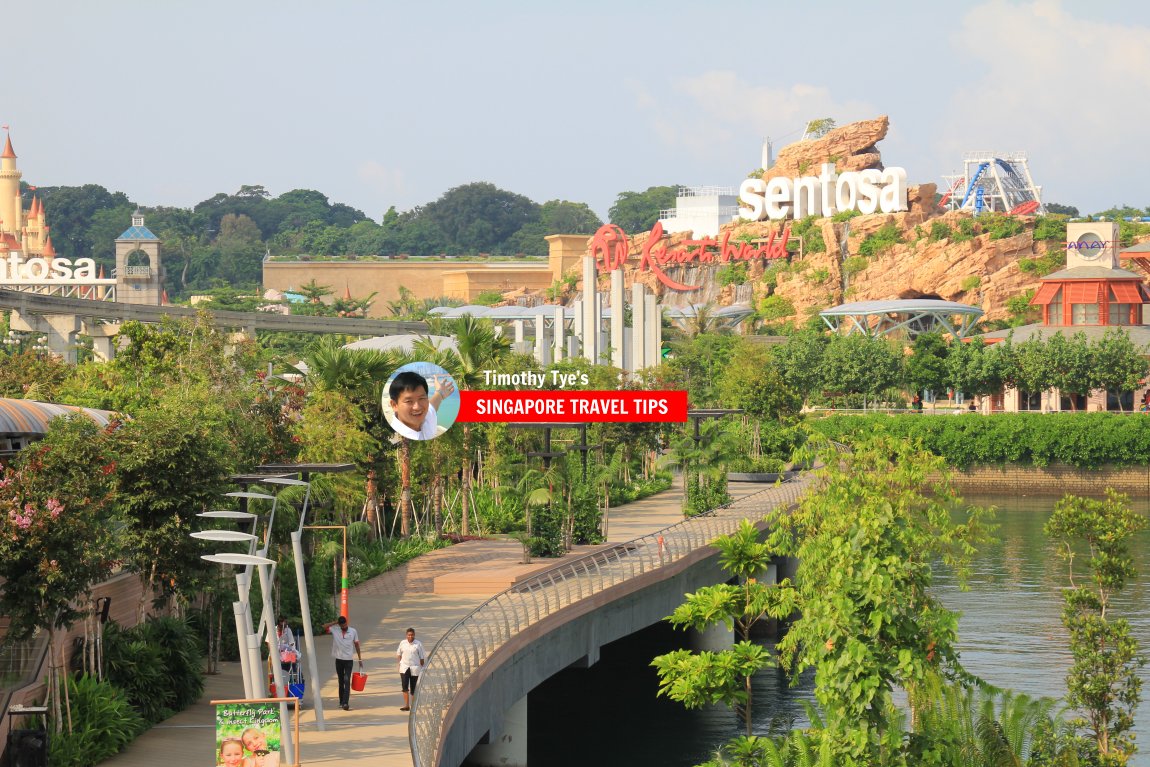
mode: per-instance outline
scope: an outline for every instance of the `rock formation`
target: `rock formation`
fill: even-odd
[[[884,115],[874,119],[856,122],[832,130],[820,139],[796,142],[782,149],[779,153],[774,166],[764,173],[763,178],[768,179],[781,176],[789,178],[816,174],[822,163],[833,162],[837,172],[856,171],[870,168],[882,170],[883,166],[876,144],[886,136],[889,125],[888,117]]]

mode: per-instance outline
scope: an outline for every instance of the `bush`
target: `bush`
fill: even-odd
[[[832,221],[836,223],[841,223],[847,221],[856,216],[861,215],[860,211],[856,209],[849,209],[851,210],[840,211],[832,216]]]
[[[1025,230],[1025,224],[1023,220],[1014,216],[998,214],[987,215],[982,223],[983,232],[989,233],[991,240],[1002,239],[1019,234]]]
[[[133,739],[147,728],[147,723],[133,707],[122,690],[107,681],[99,681],[87,675],[68,678],[72,727],[72,733],[53,734],[49,740],[49,763],[55,767],[85,767],[100,763],[123,750]]]
[[[1033,233],[1033,238],[1036,242],[1048,240],[1065,241],[1066,236],[1067,224],[1065,216],[1041,216],[1036,218]]]
[[[865,270],[869,263],[865,257],[861,256],[852,256],[843,261],[843,270],[845,274],[852,276]]]
[[[1106,413],[1005,413],[992,416],[970,415],[955,417],[913,417],[881,414],[829,416],[812,422],[813,429],[837,441],[849,443],[879,435],[921,440],[924,448],[944,458],[953,466],[963,469],[976,465],[996,465],[1013,464],[1042,467],[1056,461],[1089,471],[1104,466],[1143,466],[1150,462],[1150,432],[1143,417]]]
[[[953,231],[947,223],[940,221],[934,221],[931,225],[928,241],[933,242],[948,239],[952,236]]]
[[[748,279],[748,266],[746,262],[742,262],[734,264],[728,264],[717,270],[715,277],[716,282],[721,286],[733,285],[740,285],[746,283]]]
[[[106,678],[125,693],[129,702],[149,724],[160,722],[195,702],[203,692],[204,682],[199,642],[187,622],[171,618],[158,618],[125,631],[112,621],[105,630],[104,643]]]
[[[964,292],[968,292],[977,289],[981,284],[981,278],[977,275],[970,275],[961,282],[960,289]]]
[[[776,294],[765,298],[760,302],[759,313],[761,318],[765,321],[771,321],[794,315],[796,310],[793,304],[788,299],[783,296]]]
[[[952,243],[958,243],[971,240],[978,232],[978,228],[973,218],[963,217],[958,220],[957,225],[957,230],[952,233],[950,238]]]
[[[493,306],[503,301],[503,296],[501,292],[496,290],[489,290],[480,292],[471,302],[473,304],[487,306]]]
[[[859,246],[858,252],[860,256],[873,257],[904,241],[899,227],[893,223],[887,223],[875,232],[866,237]]]

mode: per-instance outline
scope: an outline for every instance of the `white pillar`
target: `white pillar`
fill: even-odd
[[[661,313],[660,308],[657,304],[657,297],[651,293],[644,297],[646,306],[644,314],[646,325],[643,342],[645,347],[644,356],[648,366],[656,366],[661,360],[660,346],[661,342]]]
[[[565,328],[565,309],[561,306],[556,306],[553,321],[554,351],[554,360],[557,362],[565,358],[566,329]]]
[[[600,317],[597,296],[596,264],[594,256],[586,255],[583,259],[583,296],[582,353],[584,358],[595,364],[599,362],[599,351],[598,347],[600,327]]]
[[[610,328],[611,364],[620,369],[627,367],[624,355],[624,323],[625,317],[624,294],[624,276],[621,269],[617,269],[611,272],[610,302],[612,313]]]
[[[629,370],[636,371],[642,370],[649,365],[645,352],[646,315],[645,286],[637,281],[632,284],[632,297],[631,301],[632,313],[631,356]]]
[[[252,687],[252,676],[249,667],[249,657],[246,644],[247,633],[245,616],[246,610],[245,603],[236,600],[233,604],[234,617],[236,624],[241,670],[244,684],[245,698],[256,698],[255,691]]]
[[[279,662],[278,645],[275,629],[276,624],[271,603],[273,598],[271,580],[271,565],[257,565],[262,597],[262,623],[266,632],[266,638],[272,675],[276,689],[277,697],[287,697],[288,693],[282,669]],[[294,745],[292,735],[291,717],[286,703],[280,703],[281,739],[286,764],[295,764]]]
[[[581,299],[573,302],[574,319],[573,320],[572,337],[568,357],[582,356],[582,349],[586,346],[583,340],[584,324],[584,310],[585,302]]]
[[[485,767],[527,767],[527,750],[528,720],[527,697],[525,696],[513,704],[504,714],[502,730],[498,735],[491,733],[488,744],[476,746],[467,759],[467,763]]]
[[[535,340],[534,351],[535,358],[540,364],[545,366],[550,364],[551,360],[551,346],[547,335],[546,322],[546,317],[542,314],[537,314],[534,319]]]

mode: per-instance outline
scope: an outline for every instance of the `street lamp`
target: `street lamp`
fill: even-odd
[[[271,610],[271,568],[276,563],[265,556],[235,553],[216,554],[202,555],[202,559],[219,564],[239,565],[256,569],[259,577],[262,597],[262,623],[268,627],[267,636],[270,663],[278,697],[288,695],[278,658],[276,637],[271,629],[275,625]],[[291,736],[287,706],[286,702],[280,702],[281,735],[288,764],[294,764],[294,746]],[[203,531],[192,535],[200,539],[233,541],[249,539],[254,544],[256,536],[228,531]],[[249,661],[259,675],[260,664],[258,649],[249,641],[247,650],[255,655]],[[258,690],[261,694],[265,685],[260,677]],[[236,538],[237,534],[244,538]]]
[[[252,684],[253,678],[259,674],[259,663],[254,670],[250,667],[250,660],[247,648],[247,638],[252,632],[245,584],[242,578],[237,576],[238,601],[233,602],[233,610],[236,627],[242,676],[247,697],[255,697],[256,689]],[[197,516],[212,519],[253,520],[253,533],[243,534],[249,536],[251,541],[255,540],[254,534],[256,515],[248,512],[228,510],[200,512]],[[203,533],[193,533],[192,536],[199,538],[205,533],[227,531],[203,531]]]

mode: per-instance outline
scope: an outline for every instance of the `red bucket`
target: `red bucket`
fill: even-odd
[[[367,680],[367,674],[359,672],[353,672],[351,680],[351,689],[358,692],[362,692],[365,688]]]

